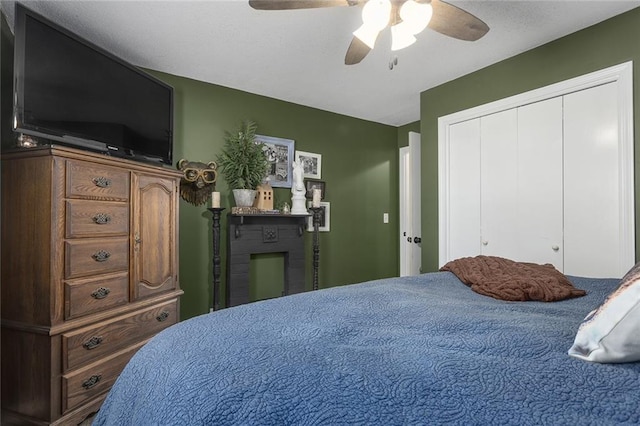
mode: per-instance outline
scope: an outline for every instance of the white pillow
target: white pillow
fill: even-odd
[[[602,305],[588,315],[582,323],[578,331],[573,345],[568,353],[572,356],[589,361],[604,363],[615,363],[640,361],[640,261],[624,276],[618,288],[610,294]]]

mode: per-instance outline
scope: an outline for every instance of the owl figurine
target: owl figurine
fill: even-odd
[[[212,191],[215,191],[215,184],[217,177],[217,165],[214,161],[207,163],[189,161],[185,159],[180,159],[177,164],[177,169],[183,172],[183,176],[180,182],[180,193],[182,198],[189,203],[196,206],[204,204],[210,199]]]

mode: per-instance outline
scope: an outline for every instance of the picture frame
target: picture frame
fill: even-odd
[[[319,232],[330,232],[330,202],[320,202],[320,206],[323,210],[322,214],[319,228]],[[313,219],[313,214],[307,218],[307,228],[308,232],[314,232]],[[308,203],[308,208],[312,207],[312,203],[310,200]]]
[[[306,192],[305,197],[310,200],[313,198],[313,189],[321,189],[321,200],[325,199],[325,188],[326,186],[325,181],[319,180],[309,179],[305,179],[304,181]]]
[[[321,154],[313,153],[302,151],[295,151],[295,160],[301,162],[303,166],[303,177],[313,179],[321,179],[321,166],[322,156]]]
[[[255,142],[263,144],[263,151],[269,163],[269,169],[265,181],[273,187],[280,187],[291,188],[292,184],[292,167],[294,159],[294,140],[260,135],[255,135]]]

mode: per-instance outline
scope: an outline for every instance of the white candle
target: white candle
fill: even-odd
[[[212,193],[212,197],[211,202],[212,208],[220,208],[220,192],[215,191],[213,192]]]
[[[321,190],[316,188],[314,188],[313,191],[312,206],[315,208],[320,207],[321,194]]]

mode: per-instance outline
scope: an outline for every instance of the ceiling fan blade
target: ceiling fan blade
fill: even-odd
[[[440,0],[431,0],[431,4],[433,9],[433,14],[431,20],[428,25],[428,27],[442,34],[455,38],[468,41],[476,41],[485,35],[489,30],[488,25],[477,17],[457,7]]]
[[[354,36],[349,46],[345,56],[345,65],[353,65],[358,63],[362,61],[371,50],[368,46],[359,39]]]
[[[253,8],[259,10],[284,10],[299,9],[322,8],[340,6],[350,6],[353,2],[346,0],[249,0],[249,5]]]

